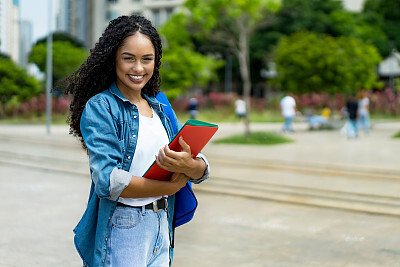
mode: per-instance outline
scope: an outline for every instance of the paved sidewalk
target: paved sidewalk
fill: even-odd
[[[271,146],[250,146],[246,145],[234,146],[228,145],[208,146],[204,149],[204,153],[209,153],[223,157],[227,156],[237,158],[248,161],[257,160],[273,160],[283,161],[289,164],[295,163],[311,165],[329,165],[361,169],[393,170],[398,171],[400,162],[395,151],[400,151],[400,140],[391,138],[394,134],[400,131],[400,121],[396,122],[375,122],[370,134],[366,136],[361,130],[359,139],[349,139],[345,136],[341,135],[338,130],[326,131],[308,131],[306,123],[297,123],[293,125],[297,133],[284,135],[295,140],[295,142],[281,145]],[[235,133],[239,134],[244,132],[244,127],[240,124],[222,124],[218,133],[214,136],[217,138],[228,136]],[[251,130],[256,131],[273,131],[278,132],[282,124],[266,123],[264,124],[251,124]]]
[[[400,121],[393,122],[374,122],[374,127],[368,137],[361,132],[359,139],[348,139],[337,131],[308,131],[306,123],[298,123],[294,124],[295,134],[286,134],[296,142],[281,145],[269,146],[240,145],[238,146],[209,144],[203,151],[206,155],[208,153],[216,156],[223,157],[227,156],[247,161],[258,160],[280,160],[288,163],[337,165],[341,167],[357,168],[361,169],[365,168],[381,170],[399,170],[399,162],[397,159],[395,151],[399,151],[400,145],[399,139],[394,139],[390,137],[400,130]],[[0,125],[0,135],[18,137],[26,139],[30,139],[79,145],[77,139],[68,134],[68,126],[52,126],[50,135],[46,135],[46,129],[42,124],[41,126],[35,125],[22,126],[18,125]],[[220,125],[220,129],[213,138],[215,139],[234,134],[240,134],[244,132],[243,125],[238,123],[225,123]],[[250,125],[252,131],[279,131],[281,124],[275,123],[254,123]]]
[[[225,195],[212,194],[197,190],[199,205],[194,221],[177,229],[176,248],[174,267],[198,266],[218,267],[228,266],[400,266],[400,218],[290,204]],[[68,135],[68,128],[64,126],[53,126],[48,137],[44,126],[16,126],[0,125],[0,192],[5,200],[0,203],[1,214],[0,219],[0,266],[80,266],[80,259],[74,248],[72,231],[81,216],[86,204],[90,184],[86,156],[76,139]],[[305,124],[295,123],[297,133],[288,136],[295,139],[295,143],[266,147],[254,146],[208,145],[204,152],[211,161],[213,175],[222,175],[227,172],[218,170],[220,163],[213,166],[213,159],[227,158],[235,162],[250,162],[259,161],[288,166],[344,169],[350,172],[360,170],[367,174],[395,177],[399,174],[398,152],[400,148],[400,140],[389,138],[400,129],[400,122],[374,123],[374,128],[369,136],[362,135],[356,140],[349,140],[337,131],[307,131]],[[216,138],[242,132],[244,127],[240,124],[222,124]],[[281,124],[252,124],[252,129],[279,131]],[[239,168],[231,168],[237,175]],[[395,191],[392,197],[400,197]],[[347,183],[343,183],[343,188],[349,187]],[[389,189],[381,192],[388,195]]]

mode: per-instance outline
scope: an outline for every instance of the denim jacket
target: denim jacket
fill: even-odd
[[[115,209],[119,195],[130,183],[132,175],[128,172],[136,149],[139,121],[139,115],[137,107],[125,98],[114,82],[110,88],[96,95],[89,99],[82,114],[80,126],[83,138],[88,149],[90,171],[92,182],[87,207],[80,221],[74,230],[75,236],[74,240],[76,248],[85,266],[103,266],[106,253],[106,244],[109,232],[108,225]],[[162,105],[156,98],[144,95],[150,106],[157,112],[168,135],[170,142],[173,137],[171,122],[164,112]],[[173,218],[175,203],[175,194],[168,198],[168,213],[171,240],[173,240]],[[206,162],[207,168],[204,174],[200,179],[191,181],[198,184],[209,177],[209,164],[203,155],[198,154]],[[173,248],[170,248],[170,263],[173,256]],[[177,120],[174,114],[178,130],[182,126]]]

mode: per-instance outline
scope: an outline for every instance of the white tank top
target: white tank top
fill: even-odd
[[[152,110],[153,114],[152,118],[146,117],[139,114],[139,128],[136,148],[129,172],[135,176],[142,177],[154,161],[157,154],[158,156],[159,149],[169,143],[168,136],[159,116],[154,110]],[[139,198],[124,198],[120,197],[118,201],[131,206],[142,206],[151,203],[155,200],[159,199],[163,196],[155,196],[157,197]]]

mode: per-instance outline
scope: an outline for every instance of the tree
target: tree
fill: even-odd
[[[386,34],[383,30],[383,20],[380,14],[369,12],[371,13],[360,14],[356,16],[357,21],[357,25],[355,29],[354,37],[356,37],[375,46],[383,57],[389,55],[391,50],[390,45],[388,38]]]
[[[282,0],[282,5],[279,10],[275,15],[273,22],[265,27],[260,28],[255,32],[250,44],[252,53],[252,65],[257,65],[265,67],[267,62],[271,60],[272,56],[271,52],[278,42],[281,37],[290,35],[300,31],[308,31],[328,34],[335,37],[344,35],[349,36],[353,35],[357,24],[353,13],[345,10],[342,5],[341,1],[333,0]]]
[[[53,85],[64,78],[69,75],[78,68],[87,57],[87,52],[85,48],[79,47],[68,41],[54,41],[53,44],[52,57],[53,55]],[[46,71],[46,66],[47,44],[39,41],[32,49],[29,58],[29,62],[36,64],[41,71],[45,73]]]
[[[173,98],[178,94],[182,92],[186,89],[195,86],[203,86],[213,80],[217,79],[216,70],[224,64],[221,60],[217,60],[212,56],[207,56],[195,51],[189,34],[187,29],[185,28],[187,24],[187,19],[181,12],[171,17],[168,23],[165,24],[160,31],[160,33],[165,39],[165,43],[163,49],[163,56],[162,61],[163,66],[160,70],[162,85],[163,88],[167,89],[167,93],[169,97]]]
[[[273,82],[280,86],[281,90],[289,91],[298,94],[316,92],[325,92],[331,94],[339,93],[352,94],[361,89],[370,89],[377,84],[376,66],[380,62],[381,58],[375,47],[364,43],[358,39],[344,36],[336,38],[328,35],[308,32],[301,32],[282,38],[277,47],[275,60],[277,67],[278,77],[275,78]]]
[[[60,32],[54,32],[52,37],[53,41],[53,42],[62,41],[71,43],[73,46],[77,47],[84,48],[85,46],[82,42],[76,39],[76,38],[65,32]],[[37,40],[36,44],[34,45],[42,44],[40,43],[46,44],[47,42],[47,37],[43,37],[43,38]]]
[[[28,100],[34,96],[38,95],[41,91],[39,83],[35,78],[28,76],[24,69],[20,68],[7,57],[1,56],[0,59],[0,97],[2,112],[2,116],[5,116],[4,108],[7,103],[12,102],[17,105],[23,101]]]
[[[246,136],[250,134],[249,121],[250,102],[251,80],[249,52],[249,42],[251,37],[255,30],[263,24],[269,22],[268,17],[279,8],[279,3],[272,0],[255,0],[251,1],[235,0],[187,0],[185,5],[189,10],[193,24],[193,29],[197,32],[201,33],[212,41],[225,45],[239,60],[240,68],[240,72],[243,84],[243,93],[246,104],[245,131]]]
[[[270,30],[280,32],[286,35],[290,35],[299,31],[309,31],[328,34],[334,36],[348,35],[352,33],[355,25],[354,16],[351,12],[346,11],[343,7],[341,1],[333,0],[283,0],[281,8],[277,13],[275,22],[266,29]]]
[[[368,33],[360,36],[365,39],[369,38],[373,44],[377,46],[382,56],[386,57],[390,54],[392,49],[395,48],[400,49],[400,1],[396,0],[367,0],[364,4],[361,20],[364,24],[362,25],[369,25],[365,27],[370,30]]]

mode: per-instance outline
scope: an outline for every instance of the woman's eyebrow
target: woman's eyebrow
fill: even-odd
[[[129,52],[123,52],[122,55],[127,55],[136,57],[137,56]],[[152,53],[148,53],[150,54],[143,55],[143,57],[147,57],[154,56],[154,54]]]
[[[123,52],[122,55],[136,56],[134,54],[127,52]]]

